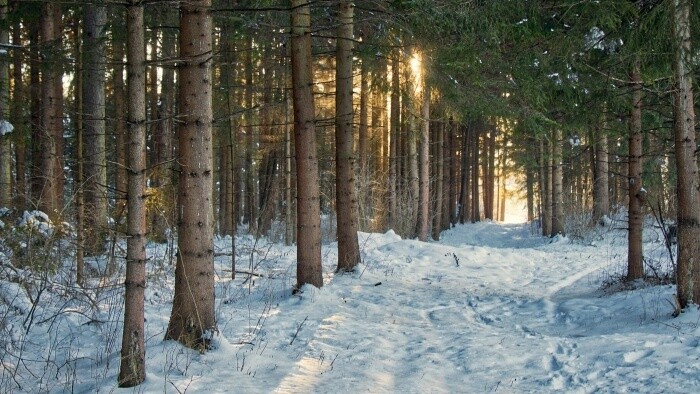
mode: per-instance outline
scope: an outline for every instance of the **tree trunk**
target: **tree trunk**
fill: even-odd
[[[234,117],[237,108],[235,89],[237,73],[236,43],[234,39],[234,29],[230,25],[226,25],[222,28],[221,39],[224,49],[221,76],[221,84],[226,87],[225,97],[226,107],[226,127],[223,128],[222,137],[219,143],[222,147],[224,163],[221,167],[221,177],[222,200],[220,216],[220,234],[229,235],[233,238],[236,234],[237,226],[235,193],[237,182],[236,160],[238,148],[237,130],[239,126]],[[231,267],[232,271],[232,279],[235,279],[235,253],[232,253]],[[235,240],[232,239],[232,248],[235,248]],[[232,5],[232,0],[227,4]]]
[[[62,33],[61,21],[62,21],[61,7],[60,3],[54,2],[44,3],[42,10],[42,25],[41,34],[44,59],[44,65],[42,69],[41,100],[41,124],[43,128],[41,147],[41,191],[39,203],[39,208],[45,212],[54,220],[58,220],[63,208],[64,167],[63,112],[63,89],[61,51]]]
[[[354,136],[353,129],[353,33],[353,26],[354,10],[352,1],[346,0],[341,0],[339,4],[337,36],[336,65],[336,105],[335,130],[336,152],[336,207],[337,211],[338,271],[352,271],[361,261],[358,242],[357,199],[355,189],[355,159],[353,151]]]
[[[257,172],[255,161],[257,157],[257,142],[256,131],[257,127],[254,126],[253,91],[254,82],[253,77],[253,58],[254,44],[252,36],[247,39],[247,49],[244,62],[244,77],[245,81],[244,106],[246,108],[245,117],[245,136],[246,140],[245,161],[245,203],[244,220],[249,226],[249,233],[256,234],[257,230],[258,202],[257,191],[257,180],[255,175]]]
[[[482,123],[480,121],[474,131],[471,140],[471,157],[472,161],[471,166],[471,197],[472,205],[471,222],[473,223],[481,220],[480,206],[479,201],[479,162],[480,158],[479,151],[479,140],[484,131]]]
[[[435,204],[434,209],[434,214],[432,230],[432,237],[435,241],[440,239],[440,234],[443,229],[443,220],[445,211],[444,206],[444,198],[445,164],[444,160],[445,134],[445,123],[442,121],[435,123],[433,157],[434,169],[433,173],[435,178],[434,187],[435,192],[434,197]]]
[[[15,56],[13,60],[13,73],[12,77],[13,89],[11,112],[10,116],[17,131],[21,134],[20,138],[16,139],[15,158],[15,208],[19,213],[28,208],[29,196],[28,194],[26,173],[27,155],[27,149],[26,138],[29,122],[25,114],[27,96],[26,87],[23,80],[23,64],[27,59],[22,56]],[[21,28],[22,22],[19,18],[13,27],[12,36],[12,43],[21,43]]]
[[[552,187],[552,158],[550,144],[544,137],[540,141],[541,169],[541,182],[543,208],[542,217],[542,234],[545,236],[552,236],[552,222],[553,208]]]
[[[535,171],[529,164],[526,170],[526,189],[527,197],[526,195],[527,213],[527,221],[528,223],[533,221],[535,217],[535,179]]]
[[[485,215],[486,219],[495,220],[495,212],[496,172],[495,160],[496,152],[496,141],[497,127],[494,123],[491,127],[493,129],[489,132],[488,143],[488,163],[486,168],[489,174],[485,178],[485,194],[488,207],[485,207]]]
[[[128,187],[127,160],[127,119],[125,115],[127,111],[126,95],[122,60],[124,56],[124,44],[121,42],[114,42],[113,45],[116,62],[114,67],[113,78],[115,122],[114,130],[115,138],[116,161],[115,172],[115,185],[117,202],[114,215],[118,224],[126,205],[126,196]]]
[[[456,122],[451,122],[449,133],[449,144],[450,148],[449,157],[450,164],[449,165],[450,170],[449,177],[449,188],[450,209],[449,213],[451,226],[452,225],[456,224],[459,219],[458,216],[457,204],[459,203],[459,192],[461,185],[459,179],[460,174],[459,169],[460,164],[457,153],[461,149],[458,132],[460,128],[459,124]]]
[[[146,285],[145,269],[146,259],[146,220],[145,197],[146,175],[146,140],[145,71],[144,11],[140,1],[131,0],[127,7],[127,79],[128,103],[128,181],[127,204],[128,213],[127,224],[127,253],[125,287],[124,324],[122,342],[120,371],[118,381],[120,387],[131,387],[141,384],[145,379],[144,312],[144,292]]]
[[[390,141],[389,154],[389,194],[388,198],[389,202],[389,214],[388,227],[396,230],[398,210],[397,208],[398,188],[397,188],[399,176],[398,170],[399,154],[400,111],[400,72],[398,55],[393,55],[391,67],[392,72],[391,79],[390,116],[390,132],[389,137]]]
[[[630,130],[629,143],[628,176],[629,207],[628,212],[628,259],[627,280],[634,280],[643,278],[644,274],[642,236],[644,221],[643,207],[646,193],[643,189],[642,184],[643,161],[642,154],[643,145],[642,126],[642,85],[639,61],[635,61],[631,75],[632,91],[632,106],[629,126]]]
[[[692,73],[693,74],[690,27],[690,17],[692,4],[691,0],[674,0],[670,2],[672,9],[674,44],[674,73],[675,79],[674,102],[675,106],[674,117],[675,152],[677,176],[677,198],[678,202],[677,221],[677,231],[678,251],[676,272],[677,282],[677,293],[679,308],[685,308],[691,303],[700,302],[700,267],[698,263],[700,256],[700,197],[696,149],[695,118]]]
[[[447,124],[443,123],[442,130],[443,141],[442,148],[442,160],[441,167],[443,168],[442,191],[442,211],[441,230],[446,230],[450,228],[450,213],[453,208],[453,205],[450,194],[451,188],[451,151],[453,148],[451,144],[452,124],[453,122],[451,117]]]
[[[372,147],[370,144],[369,125],[369,108],[370,102],[369,79],[369,72],[367,68],[367,61],[362,60],[360,70],[360,88],[359,111],[359,120],[357,153],[358,163],[356,167],[356,173],[359,178],[359,187],[356,185],[358,202],[358,229],[362,231],[372,231],[368,228],[368,224],[372,218],[373,207],[372,202],[372,198],[375,190],[370,180],[374,170],[374,166],[371,159],[375,156],[367,154]]]
[[[321,255],[320,212],[320,198],[317,151],[316,147],[314,98],[312,89],[313,81],[311,43],[310,4],[304,0],[292,0],[291,29],[291,42],[292,82],[297,180],[297,280],[294,291],[301,291],[302,285],[309,284],[319,288],[323,285]]]
[[[83,38],[84,69],[83,90],[83,109],[84,156],[85,223],[85,234],[86,238],[85,250],[88,255],[98,256],[104,252],[107,226],[107,186],[105,120],[105,93],[106,59],[104,51],[104,30],[107,19],[105,4],[88,4],[85,9],[85,16]]]
[[[429,186],[430,182],[430,143],[429,139],[430,127],[430,94],[428,86],[424,79],[423,88],[423,94],[421,110],[421,122],[418,160],[419,168],[418,181],[419,187],[418,200],[417,234],[420,241],[427,241],[429,236],[430,202],[430,190]]]
[[[564,204],[563,181],[563,174],[562,135],[562,131],[557,127],[553,131],[552,152],[552,190],[552,228],[551,235],[565,234],[564,223]]]
[[[596,125],[594,147],[595,152],[594,175],[593,221],[595,223],[599,223],[602,218],[610,213],[609,181],[608,144],[607,135],[603,129],[602,125]]]
[[[179,69],[178,109],[180,122],[178,130],[178,162],[181,166],[178,187],[178,196],[180,205],[178,224],[178,257],[175,275],[175,290],[171,315],[165,339],[176,340],[188,347],[202,351],[208,349],[216,327],[214,305],[213,218],[212,99],[212,16],[210,12],[211,0],[193,0],[180,6],[180,58],[182,62]]]
[[[30,49],[30,81],[29,85],[31,140],[30,147],[30,161],[31,165],[29,169],[30,177],[30,192],[29,205],[38,206],[41,199],[44,184],[43,175],[41,170],[43,139],[43,131],[41,115],[41,102],[42,84],[40,78],[41,65],[40,54],[41,41],[39,37],[39,31],[42,25],[34,20],[27,21],[29,33]]]
[[[10,114],[9,105],[9,63],[7,60],[7,55],[5,52],[0,59],[0,123],[0,159],[0,208],[5,207],[9,208],[13,206],[12,183],[12,154],[10,138],[10,123],[8,119]],[[0,44],[9,44],[9,32],[6,27],[8,7],[7,0],[0,0]]]

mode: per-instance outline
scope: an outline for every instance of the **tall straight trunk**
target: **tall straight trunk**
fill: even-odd
[[[85,9],[83,40],[84,68],[82,117],[83,115],[84,154],[85,225],[85,233],[86,239],[85,250],[88,255],[98,255],[104,252],[104,244],[107,227],[107,182],[106,159],[105,114],[105,94],[106,60],[104,49],[104,30],[107,19],[106,8],[104,4],[88,4]]]
[[[610,213],[609,180],[608,144],[607,135],[603,129],[602,125],[598,124],[595,129],[594,133],[594,175],[593,216],[592,218],[594,223],[598,223],[602,218]]]
[[[364,174],[366,169],[372,168],[369,164],[368,156],[369,124],[368,126],[369,114],[369,73],[366,61],[362,61],[360,69],[360,90],[359,113],[358,145],[357,152],[359,173]]]
[[[507,152],[505,144],[502,149],[499,150],[498,171],[499,194],[498,205],[498,221],[505,221],[506,202],[507,196],[506,177],[505,170],[507,159]]]
[[[558,127],[554,129],[552,145],[552,176],[552,228],[551,235],[565,234],[564,225],[564,203],[563,180],[563,170],[562,139],[562,131]]]
[[[627,280],[634,280],[643,278],[644,274],[642,236],[644,221],[643,207],[646,193],[643,189],[642,184],[643,161],[642,152],[643,147],[642,124],[642,85],[639,61],[635,61],[631,74],[632,102],[629,125],[629,134],[628,185],[629,198],[628,217],[628,259]]]
[[[178,200],[180,204],[178,223],[178,256],[175,274],[175,288],[172,311],[165,339],[176,340],[186,346],[202,351],[208,349],[216,327],[214,289],[213,233],[214,225],[213,207],[212,96],[212,27],[211,0],[194,0],[180,5],[180,39],[179,43],[181,64],[179,68],[178,101],[179,122],[178,131],[178,162],[181,166],[178,187]]]
[[[694,99],[692,75],[693,71],[692,62],[690,18],[692,4],[691,0],[674,0],[670,2],[672,9],[674,44],[674,75],[675,79],[674,102],[674,126],[678,208],[677,215],[677,231],[678,251],[676,272],[678,304],[680,308],[685,308],[691,303],[700,301],[700,241],[700,197],[696,145]]]
[[[469,169],[470,163],[470,153],[471,149],[470,145],[470,138],[473,138],[474,133],[473,128],[473,124],[471,121],[470,123],[462,127],[462,146],[460,179],[459,218],[459,222],[463,224],[471,220],[471,207],[470,200],[471,186]]]
[[[125,287],[124,322],[121,355],[121,362],[118,383],[120,387],[131,387],[141,384],[145,379],[144,312],[144,293],[146,285],[145,266],[147,260],[146,251],[146,218],[145,199],[146,173],[146,134],[145,73],[144,12],[140,0],[131,0],[127,6],[127,80],[128,102],[128,181],[127,204],[128,213],[127,222],[127,253]]]
[[[526,170],[526,189],[527,197],[526,195],[527,207],[527,221],[532,222],[535,217],[535,169],[531,163],[528,163]]]
[[[465,170],[464,166],[460,172],[460,166],[463,162],[460,163],[457,152],[464,150],[464,146],[459,144],[459,135],[460,125],[456,122],[451,122],[449,140],[450,150],[449,154],[450,168],[449,180],[450,216],[450,223],[453,225],[457,223],[459,219],[459,213],[457,207],[460,202],[459,194],[462,183],[460,177],[466,175],[470,177],[472,173],[464,173]],[[462,132],[462,143],[464,143],[464,138],[467,134]],[[469,147],[469,151],[473,148]],[[461,160],[465,160],[463,156]],[[471,216],[471,213],[467,216]]]
[[[374,187],[370,186],[370,174],[379,174],[375,171],[376,165],[372,160],[375,156],[375,148],[377,141],[373,145],[370,140],[370,130],[369,125],[370,107],[369,73],[367,65],[367,61],[361,61],[360,74],[359,120],[357,153],[358,163],[356,167],[356,173],[360,181],[360,187],[358,187],[358,204],[360,207],[358,210],[358,229],[362,231],[369,231],[368,224],[372,220]],[[373,135],[378,135],[373,131]],[[372,150],[372,154],[368,153]]]
[[[445,135],[445,123],[442,121],[435,123],[433,157],[434,169],[433,173],[435,178],[434,187],[434,215],[432,229],[432,236],[434,240],[439,240],[441,231],[443,230],[443,220],[445,212],[444,205],[445,201],[444,199],[445,163],[444,159]]]
[[[256,177],[257,171],[255,163],[257,155],[257,140],[256,133],[257,127],[254,126],[253,93],[253,74],[254,60],[253,56],[254,46],[253,38],[251,35],[247,41],[244,69],[245,88],[244,99],[244,106],[247,110],[245,113],[245,134],[246,138],[245,163],[245,203],[244,221],[248,223],[249,227],[249,232],[255,234],[257,230],[258,202],[257,193],[257,181]]]
[[[323,285],[321,255],[320,212],[320,193],[315,128],[315,111],[313,91],[313,78],[311,45],[310,6],[306,0],[291,0],[291,53],[292,85],[294,116],[294,125],[297,190],[297,280],[294,291],[301,291],[302,285],[309,284],[319,288]]]
[[[407,229],[410,233],[410,237],[418,236],[417,225],[419,217],[420,189],[418,153],[418,134],[416,128],[416,115],[408,115],[410,118],[409,125],[409,130],[406,135],[407,139],[408,176],[408,184],[410,193],[408,198],[409,202],[408,208],[410,215],[410,220]]]
[[[398,216],[397,204],[398,192],[397,187],[399,176],[398,172],[399,150],[400,114],[400,71],[398,54],[392,59],[391,70],[392,70],[391,81],[390,114],[390,132],[389,137],[390,141],[389,154],[389,193],[388,197],[389,203],[389,213],[388,228],[396,228]]]
[[[276,71],[273,62],[274,55],[272,48],[273,44],[268,40],[263,46],[261,56],[262,76],[262,97],[259,124],[260,136],[259,143],[255,143],[260,147],[260,165],[256,167],[258,171],[257,182],[257,217],[256,234],[267,237],[276,213],[278,184],[277,162],[280,158],[279,139],[276,133],[276,126],[271,126],[278,123],[274,116],[273,95],[273,81]]]
[[[64,159],[63,120],[63,90],[61,53],[62,33],[62,16],[60,2],[48,2],[43,5],[42,12],[41,36],[44,53],[44,65],[42,69],[41,102],[41,123],[43,130],[41,141],[41,168],[42,178],[39,208],[48,214],[52,219],[57,220],[63,208],[64,173],[63,166]]]
[[[361,261],[358,241],[357,200],[355,188],[355,159],[353,149],[354,138],[353,127],[353,41],[354,37],[353,28],[354,8],[351,0],[341,0],[339,4],[337,36],[336,63],[336,91],[335,102],[336,106],[335,129],[336,155],[336,205],[337,213],[338,271],[352,271]]]
[[[418,178],[419,178],[418,210],[417,233],[419,240],[423,241],[427,241],[429,235],[430,203],[430,143],[429,139],[430,129],[430,93],[428,85],[424,80],[423,87],[423,94],[421,110],[421,122],[419,148],[418,156],[419,170]]]
[[[295,235],[294,198],[293,179],[292,175],[293,170],[292,159],[294,156],[292,140],[292,131],[289,126],[289,104],[287,94],[288,94],[286,89],[284,93],[285,113],[284,131],[285,133],[285,208],[284,214],[285,220],[285,245],[291,245],[295,240]]]
[[[495,220],[495,211],[496,173],[496,125],[494,124],[491,131],[489,132],[488,149],[488,164],[487,168],[488,172],[488,176],[486,177],[488,185],[487,190],[488,191],[487,196],[488,208],[485,208],[485,215],[487,219]]]
[[[163,195],[165,203],[161,206],[162,210],[153,218],[151,234],[154,240],[167,243],[168,233],[175,220],[175,189],[173,183],[173,147],[175,143],[174,123],[175,104],[177,91],[176,86],[175,69],[171,67],[164,67],[162,71],[161,84],[160,103],[157,108],[157,122],[156,135],[154,135],[154,155],[157,166],[157,181]],[[167,59],[175,58],[177,52],[177,34],[171,29],[164,29],[162,39],[162,58]],[[173,12],[172,19],[176,17]]]
[[[85,77],[81,73],[84,68],[84,63],[83,42],[81,42],[81,25],[76,23],[73,27],[73,35],[76,54],[76,59],[75,68],[77,72],[74,81],[75,86],[74,113],[76,114],[75,119],[76,158],[74,167],[75,177],[75,191],[74,195],[75,203],[76,239],[76,249],[75,253],[76,267],[76,283],[80,285],[84,283],[85,234],[90,230],[85,227],[85,195],[84,191],[85,185],[84,169],[85,165],[84,154],[85,149],[84,144],[84,120],[85,116],[83,112],[84,83]],[[92,237],[90,243],[94,242]]]
[[[0,159],[0,207],[10,207],[13,205],[12,184],[12,154],[10,138],[10,127],[11,123],[8,121],[10,113],[9,106],[9,64],[6,53],[0,59],[0,123]],[[0,44],[9,44],[9,32],[6,27],[8,7],[7,0],[0,0]]]
[[[451,144],[452,124],[453,122],[451,117],[447,124],[443,124],[443,130],[442,134],[443,138],[442,151],[442,161],[441,165],[443,169],[442,192],[443,199],[442,206],[442,212],[441,229],[446,230],[450,228],[450,213],[452,209],[452,205],[450,193],[451,189],[451,151],[453,148]]]
[[[29,205],[37,206],[41,199],[44,181],[43,174],[41,170],[43,138],[43,128],[41,124],[41,97],[42,85],[40,75],[41,68],[40,51],[41,41],[39,37],[40,23],[34,20],[29,20],[27,23],[29,32],[30,50],[29,58],[30,68],[30,81],[29,85],[31,141],[30,146],[30,166],[29,170],[30,180],[30,192]]]
[[[542,216],[542,234],[545,236],[552,236],[552,222],[553,208],[552,187],[552,158],[550,145],[552,144],[543,137],[540,141],[541,169],[541,180],[543,209]]]
[[[479,123],[479,127],[476,128],[471,139],[471,157],[472,161],[471,166],[471,197],[472,205],[471,222],[473,223],[481,220],[481,217],[479,201],[479,162],[480,158],[479,151],[479,136],[483,134],[484,130],[480,121]]]
[[[127,203],[126,196],[128,187],[127,160],[127,117],[123,114],[127,113],[127,105],[125,83],[123,75],[123,70],[124,46],[123,42],[115,41],[113,44],[115,61],[112,84],[113,84],[113,97],[115,116],[115,124],[114,126],[116,158],[115,173],[115,187],[117,203],[114,216],[119,220],[122,215]]]
[[[493,131],[484,130],[482,152],[482,199],[484,220],[488,220],[493,218],[493,211],[491,203],[491,197],[493,189],[490,166],[491,160],[490,152],[492,148],[490,148],[492,141],[491,136]]]
[[[26,135],[29,123],[27,117],[24,115],[27,97],[26,87],[23,78],[23,63],[27,60],[21,56],[15,56],[13,62],[12,87],[13,85],[11,113],[10,116],[19,132],[22,133],[22,137],[16,139],[15,158],[16,171],[15,172],[15,209],[20,212],[28,208],[28,196],[26,167],[27,161],[27,152]],[[21,42],[21,20],[17,20],[13,28],[12,35],[12,42],[19,45]]]
[[[221,234],[235,236],[237,228],[235,194],[237,178],[236,174],[237,138],[237,123],[234,118],[237,106],[235,93],[236,77],[236,49],[233,28],[226,24],[222,29],[221,40],[224,47],[223,60],[221,75],[222,85],[226,87],[225,97],[226,107],[226,125],[223,129],[222,138],[219,143],[222,147],[224,163],[221,167],[221,182],[220,186],[223,190],[220,217],[220,226]],[[232,279],[235,279],[235,253],[232,253]]]

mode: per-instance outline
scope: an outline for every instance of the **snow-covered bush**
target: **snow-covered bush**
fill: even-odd
[[[39,211],[25,211],[13,227],[6,224],[0,230],[1,239],[0,246],[0,253],[4,254],[5,258],[9,259],[12,265],[18,268],[26,268],[39,271],[54,271],[60,265],[61,257],[65,255],[68,245],[67,238],[74,233],[70,224],[64,222],[57,225],[52,222],[46,213]]]

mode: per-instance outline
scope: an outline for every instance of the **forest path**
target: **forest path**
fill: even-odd
[[[533,390],[545,388],[562,389],[576,382],[577,343],[558,329],[562,319],[557,293],[592,275],[606,265],[605,261],[592,264],[583,271],[569,263],[572,257],[563,240],[560,248],[553,247],[540,237],[532,237],[526,227],[488,223],[469,233],[449,233],[438,243],[427,244],[408,240],[387,243],[369,251],[365,259],[367,266],[360,279],[347,276],[334,277],[333,284],[319,293],[334,288],[338,301],[337,305],[326,305],[329,311],[315,332],[307,338],[304,354],[277,387],[276,392],[287,393],[304,391],[325,392],[452,392],[456,386],[478,392],[529,387]]]

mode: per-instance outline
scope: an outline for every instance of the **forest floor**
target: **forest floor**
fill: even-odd
[[[393,233],[359,235],[363,261],[356,273],[333,275],[337,252],[335,243],[323,247],[325,285],[320,289],[305,286],[303,294],[291,296],[296,264],[294,248],[245,237],[237,239],[238,271],[255,272],[255,277],[240,273],[230,281],[230,238],[217,240],[217,310],[219,331],[213,350],[201,355],[163,339],[171,307],[173,283],[172,266],[155,263],[167,253],[164,246],[150,245],[152,260],[146,298],[147,381],[136,389],[116,389],[122,309],[119,288],[101,292],[91,310],[59,309],[65,300],[50,298],[35,311],[34,323],[26,334],[17,334],[24,361],[16,361],[17,350],[3,355],[2,384],[8,391],[21,392],[290,393],[406,393],[679,392],[700,392],[700,314],[694,305],[679,317],[672,317],[675,287],[668,284],[635,283],[623,286],[618,282],[626,263],[626,233],[613,222],[576,239],[561,237],[550,239],[536,235],[530,225],[485,223],[460,225],[442,234],[440,242],[405,241]],[[648,271],[665,272],[671,261],[657,229],[649,225],[644,236]],[[4,323],[19,327],[23,314]]]

